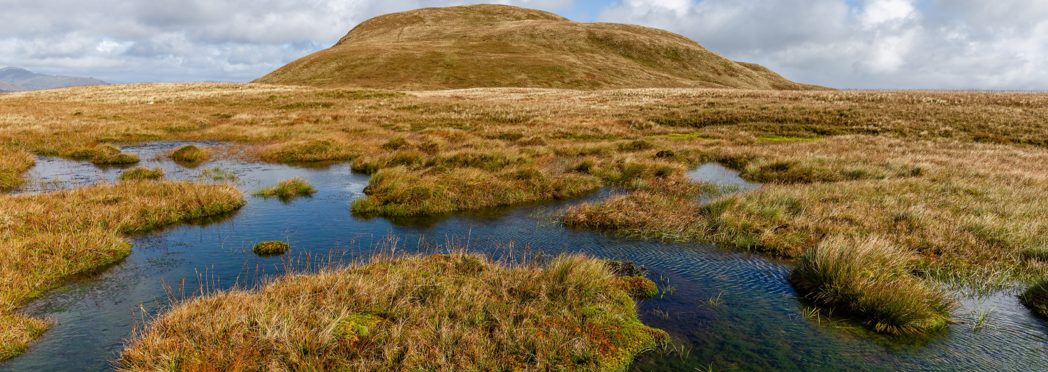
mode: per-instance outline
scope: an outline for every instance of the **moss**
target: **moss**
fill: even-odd
[[[278,241],[268,241],[264,242],[261,242],[252,247],[252,252],[260,256],[273,256],[285,254],[290,249],[290,245],[284,242]]]
[[[632,276],[628,277],[619,277],[614,280],[617,287],[629,294],[633,299],[644,300],[652,298],[659,294],[658,287],[654,282],[644,277]]]
[[[138,167],[122,172],[119,177],[120,181],[139,180],[159,180],[163,178],[165,174],[164,170],[160,168],[155,168],[151,169],[143,167]]]

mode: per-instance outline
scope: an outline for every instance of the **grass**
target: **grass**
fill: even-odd
[[[122,172],[121,173],[118,180],[124,181],[147,180],[159,180],[163,178],[165,174],[164,170],[160,168],[153,168],[153,169],[142,167],[136,167]]]
[[[912,258],[908,253],[892,246],[889,242],[875,238],[860,239],[834,238],[824,241],[800,257],[798,265],[789,278],[791,283],[804,298],[820,304],[842,309],[879,332],[913,335],[926,335],[945,328],[956,305],[941,289],[917,279],[910,274]]]
[[[276,197],[282,200],[289,200],[296,197],[309,197],[317,191],[307,180],[299,177],[281,180],[277,185],[269,186],[253,192],[253,196],[266,198],[271,197]]]
[[[615,278],[603,261],[581,256],[559,256],[544,266],[494,263],[482,256],[458,254],[399,257],[380,256],[360,264],[286,275],[256,290],[235,289],[212,293],[175,305],[145,328],[137,330],[120,357],[119,367],[126,371],[173,369],[186,371],[207,370],[486,370],[495,371],[542,370],[625,371],[636,354],[654,349],[669,339],[665,332],[647,327],[638,322],[635,302],[615,284]],[[300,300],[305,292],[311,300]]]
[[[1044,251],[1048,224],[1048,93],[766,91],[726,89],[631,89],[596,91],[532,89],[481,89],[392,93],[385,90],[322,89],[299,86],[211,83],[116,85],[0,95],[0,150],[0,176],[18,183],[33,156],[60,156],[69,149],[100,147],[104,144],[164,140],[229,142],[236,151],[221,151],[249,160],[280,162],[352,162],[354,171],[372,174],[365,196],[353,202],[353,214],[387,216],[436,214],[576,196],[604,187],[624,188],[627,193],[569,210],[560,220],[566,224],[649,238],[706,242],[795,259],[830,236],[879,236],[914,257],[912,265],[922,281],[990,290],[1034,283],[1048,275]],[[684,171],[710,160],[740,171],[743,178],[766,183],[762,188],[737,195],[725,195],[702,207],[692,197],[712,190],[686,182]],[[773,138],[823,138],[819,141],[764,141]],[[408,145],[395,149],[384,145],[398,138]],[[222,178],[232,175],[227,172],[205,173]]]
[[[47,321],[30,317],[18,311],[20,306],[75,275],[88,272],[118,262],[130,253],[130,246],[124,239],[125,235],[161,227],[190,219],[226,213],[238,208],[244,203],[240,192],[228,185],[199,185],[190,183],[162,181],[158,182],[125,182],[87,187],[73,190],[21,196],[0,196],[0,253],[5,259],[0,262],[0,326],[0,361],[17,355],[28,346],[28,342],[47,329]]]
[[[140,160],[137,156],[130,154],[122,153],[121,150],[111,145],[104,145],[92,146],[72,149],[62,152],[61,155],[73,159],[79,160],[86,159],[97,165],[111,165],[115,166],[130,165],[137,164]]]
[[[1037,315],[1043,318],[1048,318],[1048,280],[1042,280],[1029,288],[1019,296],[1021,303],[1028,307]]]
[[[206,149],[202,149],[194,145],[186,145],[175,150],[168,156],[175,162],[188,166],[196,166],[212,157],[210,151]]]
[[[35,163],[34,158],[29,154],[18,149],[11,149],[0,147],[0,192],[16,189],[23,184],[22,174],[29,170]]]
[[[285,254],[290,249],[290,245],[285,242],[277,241],[264,241],[266,242],[261,242],[253,246],[252,252],[260,256],[273,256]]]

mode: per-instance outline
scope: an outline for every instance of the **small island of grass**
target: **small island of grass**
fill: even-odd
[[[179,148],[170,154],[170,158],[174,161],[185,166],[195,166],[209,159],[211,155],[210,151],[206,150],[193,145],[187,145]]]
[[[310,196],[316,192],[316,189],[305,179],[298,177],[282,180],[276,185],[263,188],[253,193],[254,196],[263,198],[276,197],[285,200],[301,196]]]
[[[124,371],[151,371],[176,367],[181,370],[213,369],[280,370],[414,371],[418,370],[505,371],[524,370],[625,371],[636,355],[667,342],[667,333],[646,326],[638,320],[635,301],[615,283],[617,278],[602,260],[579,256],[559,256],[546,265],[507,266],[476,255],[453,254],[423,257],[373,258],[369,263],[322,271],[311,275],[288,275],[256,290],[235,289],[203,296],[175,306],[137,335],[123,352],[119,364]]]
[[[164,170],[160,168],[154,168],[136,167],[122,172],[119,177],[120,181],[143,180],[161,180],[165,174]]]
[[[97,165],[113,165],[117,166],[124,165],[130,165],[138,163],[140,160],[137,156],[130,154],[122,153],[120,149],[108,144],[91,146],[68,150],[62,153],[62,156],[77,160],[88,160]]]
[[[272,256],[284,254],[286,252],[290,249],[290,245],[284,242],[278,241],[267,241],[256,244],[251,251],[260,256]]]

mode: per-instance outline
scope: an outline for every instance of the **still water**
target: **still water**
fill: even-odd
[[[337,253],[344,260],[367,256],[386,237],[397,237],[402,250],[416,250],[420,242],[443,243],[450,240],[468,244],[470,249],[495,255],[578,252],[615,260],[630,260],[650,268],[664,295],[640,304],[641,319],[647,324],[667,331],[674,337],[677,353],[647,353],[638,360],[632,371],[767,371],[1031,371],[1048,370],[1048,327],[1019,304],[1013,291],[980,298],[964,298],[955,318],[964,323],[976,312],[991,312],[991,325],[975,331],[968,324],[956,324],[943,334],[919,340],[877,336],[842,320],[817,316],[798,299],[786,279],[791,264],[700,244],[672,244],[624,238],[598,232],[567,229],[542,218],[575,203],[598,200],[616,191],[602,190],[582,198],[418,219],[363,219],[352,216],[350,206],[367,184],[368,176],[352,173],[348,164],[304,167],[220,160],[190,169],[154,157],[185,143],[166,142],[124,148],[142,157],[144,166],[165,168],[169,179],[197,180],[202,170],[218,167],[238,175],[238,187],[246,193],[294,176],[306,178],[319,190],[313,197],[289,201],[248,197],[246,206],[229,216],[194,222],[132,237],[133,253],[121,263],[98,274],[67,285],[26,306],[25,312],[53,318],[56,324],[22,356],[0,365],[2,371],[102,371],[114,369],[113,361],[127,340],[137,317],[153,315],[167,300],[164,284],[177,287],[183,279],[188,287],[195,287],[200,277],[222,289],[238,282],[251,286],[258,278],[281,273],[281,257],[259,258],[249,251],[256,242],[271,240],[289,241],[292,255]],[[21,192],[37,192],[114,181],[120,169],[100,169],[88,163],[40,157],[30,174],[31,184]],[[688,174],[694,179],[737,185],[741,193],[756,188],[720,166],[708,164]]]

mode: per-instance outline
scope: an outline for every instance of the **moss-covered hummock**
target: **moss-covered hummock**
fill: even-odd
[[[545,266],[507,267],[476,255],[453,254],[422,257],[376,258],[367,264],[323,271],[310,275],[288,275],[258,290],[234,290],[204,296],[176,306],[161,316],[143,333],[137,334],[121,356],[120,365],[125,371],[148,371],[174,368],[180,370],[334,370],[357,371],[626,371],[636,354],[661,346],[669,338],[665,332],[645,326],[637,318],[635,302],[616,283],[616,278],[602,261],[581,256],[559,256]]]
[[[210,158],[211,153],[207,150],[198,148],[197,146],[191,145],[187,145],[182,147],[181,147],[171,153],[170,158],[177,163],[187,166],[195,166]]]
[[[1048,318],[1048,279],[1045,279],[1028,289],[1019,296],[1021,302],[1037,315],[1043,318]]]
[[[135,168],[122,172],[119,177],[120,181],[139,180],[159,180],[163,178],[165,174],[164,170],[160,168],[153,168],[153,169],[142,167],[135,167]]]
[[[137,156],[130,154],[122,153],[121,150],[111,145],[106,144],[104,145],[91,146],[73,149],[62,152],[62,156],[73,159],[80,160],[89,160],[93,163],[99,165],[112,165],[116,166],[137,164],[140,160]]]
[[[290,249],[290,245],[284,242],[278,241],[267,241],[256,244],[251,251],[260,256],[272,256],[284,254],[286,252]]]

